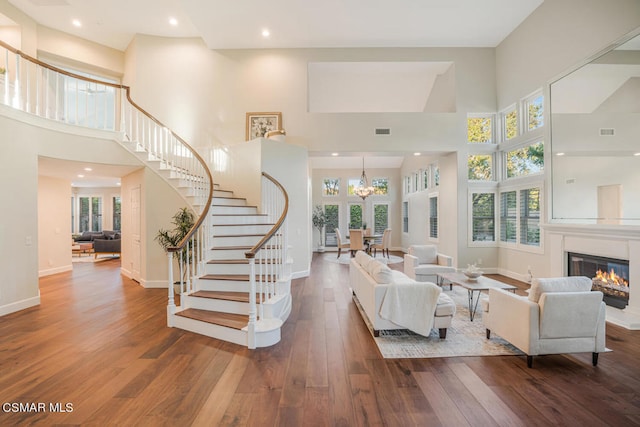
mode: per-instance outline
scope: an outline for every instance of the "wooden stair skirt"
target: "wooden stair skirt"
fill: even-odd
[[[173,321],[171,326],[218,339],[230,342],[246,347],[248,344],[248,335],[247,328],[249,316],[247,315],[217,312],[190,308],[177,313],[172,316]],[[279,342],[281,338],[280,331],[283,321],[279,319],[266,319],[256,321],[256,339],[255,346],[258,348],[271,346]]]

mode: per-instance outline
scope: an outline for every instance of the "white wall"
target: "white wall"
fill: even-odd
[[[71,236],[71,183],[66,180],[39,175],[38,180],[38,246],[39,276],[43,276],[71,270],[72,269]]]

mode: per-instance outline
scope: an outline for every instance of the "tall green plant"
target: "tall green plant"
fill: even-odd
[[[155,238],[165,251],[168,252],[168,248],[177,246],[188,233],[195,223],[195,215],[186,206],[179,209],[172,219],[173,228],[169,230],[159,229]],[[191,262],[193,253],[192,249],[196,243],[195,239],[190,239],[187,245],[181,251],[177,251],[173,253],[175,260],[176,258],[179,262],[181,258],[185,262]],[[183,269],[183,276],[186,275],[186,269]],[[185,276],[181,279],[185,281]]]
[[[326,214],[321,205],[315,205],[312,215],[312,222],[315,228],[319,230],[320,237],[319,244],[321,246],[323,246],[322,231],[325,226],[327,222],[327,218]]]

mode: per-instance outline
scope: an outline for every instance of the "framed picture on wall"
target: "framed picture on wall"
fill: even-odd
[[[268,132],[282,129],[282,112],[248,112],[246,115],[246,140],[248,141],[260,137],[264,137]]]

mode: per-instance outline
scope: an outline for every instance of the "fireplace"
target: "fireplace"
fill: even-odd
[[[585,276],[591,278],[593,281],[592,289],[603,292],[604,296],[604,300],[607,305],[620,309],[624,309],[629,304],[629,262],[626,260],[569,252],[568,255],[568,276]]]

